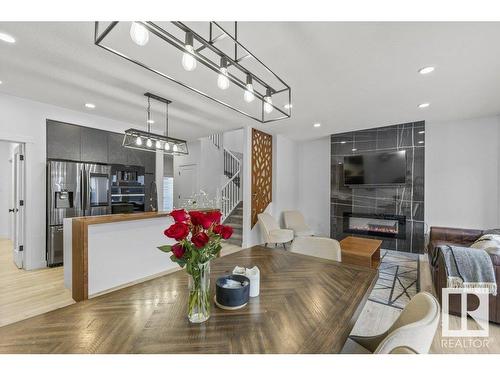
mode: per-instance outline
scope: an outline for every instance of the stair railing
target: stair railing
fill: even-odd
[[[219,150],[222,144],[222,134],[218,133],[214,134],[213,134],[208,137],[215,146],[216,146]]]
[[[222,221],[224,221],[238,205],[241,201],[240,190],[240,184],[241,162],[237,156],[233,154],[230,150],[223,148],[224,154],[224,174],[230,179],[222,186],[221,191],[222,205],[221,209],[222,213]]]

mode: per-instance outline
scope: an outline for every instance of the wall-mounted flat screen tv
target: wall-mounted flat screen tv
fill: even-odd
[[[348,186],[359,185],[401,185],[406,183],[406,151],[379,152],[348,156],[344,157],[344,184]]]

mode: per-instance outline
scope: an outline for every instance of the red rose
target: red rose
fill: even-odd
[[[171,211],[170,215],[171,215],[175,222],[184,222],[188,220],[189,218],[189,217],[184,209],[179,209],[181,210],[175,210]]]
[[[194,212],[190,212],[191,220],[192,224],[196,226],[200,225],[205,229],[209,229],[212,224],[212,222],[208,216],[203,212],[197,211],[192,211]]]
[[[232,236],[233,232],[233,228],[229,226],[223,226],[220,234],[223,239],[228,239]]]
[[[219,211],[210,211],[206,213],[206,216],[211,222],[216,224],[220,224],[221,216],[222,218],[222,213]]]
[[[203,232],[200,232],[193,236],[191,240],[196,247],[198,248],[202,248],[208,243],[209,239],[208,235],[207,234]]]
[[[189,227],[187,224],[178,222],[180,223],[175,223],[173,224],[167,229],[164,232],[165,235],[170,238],[174,238],[177,242],[184,239],[188,236],[189,232]]]
[[[175,257],[179,259],[180,258],[182,258],[186,250],[185,249],[180,243],[175,243],[171,248],[171,250]]]
[[[213,230],[214,233],[219,235],[224,239],[228,239],[232,236],[233,232],[233,228],[229,226],[221,225],[216,225]]]

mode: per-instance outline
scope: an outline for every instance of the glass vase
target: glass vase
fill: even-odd
[[[188,312],[188,318],[191,323],[201,323],[209,319],[210,315],[210,263],[209,261],[205,263],[199,264],[193,268],[191,273],[189,276],[189,289]]]

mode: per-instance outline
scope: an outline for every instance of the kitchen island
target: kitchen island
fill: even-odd
[[[172,272],[178,269],[178,265],[170,260],[170,254],[158,250],[157,246],[176,243],[175,241],[164,236],[163,232],[173,221],[168,212],[145,212],[139,213],[106,215],[72,218],[64,220],[64,278],[66,288],[71,289],[73,299],[78,302],[114,290]]]

